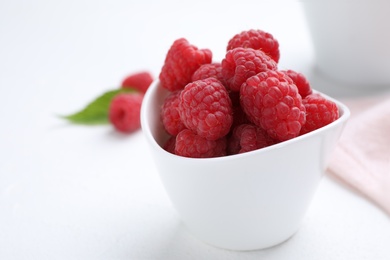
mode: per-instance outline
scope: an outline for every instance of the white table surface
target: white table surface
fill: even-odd
[[[313,67],[315,59],[299,1],[124,1],[44,1],[12,1],[0,0],[0,238],[0,259],[328,259],[390,259],[390,218],[363,197],[326,175],[321,183],[298,233],[281,245],[265,250],[245,252],[228,251],[207,245],[190,235],[181,223],[162,186],[141,130],[131,135],[118,134],[111,126],[89,126],[71,125],[56,116],[75,112],[104,91],[118,87],[123,77],[131,72],[148,68],[157,77],[169,46],[176,39],[183,36],[200,48],[210,48],[214,54],[214,60],[222,60],[228,39],[240,31],[259,28],[270,32],[279,40],[281,47],[280,68],[289,68],[306,73],[312,78],[315,88],[339,98],[360,94],[316,79]]]

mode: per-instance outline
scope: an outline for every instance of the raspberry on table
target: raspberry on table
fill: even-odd
[[[188,129],[183,129],[176,137],[175,154],[186,157],[195,158],[208,158],[224,156],[226,155],[226,148],[227,142],[225,137],[215,140],[208,140],[196,134],[192,131]]]
[[[207,78],[207,79],[195,81],[186,85],[180,96],[179,111],[180,117],[185,126],[200,136],[209,140],[216,140],[228,134],[233,121],[232,106],[228,92],[221,82],[214,78]]]
[[[276,63],[279,61],[280,57],[279,44],[277,40],[273,36],[273,35],[262,30],[256,30],[252,29],[247,31],[243,31],[235,36],[229,40],[227,47],[227,51],[239,47],[247,48],[251,48],[261,50],[271,57]]]
[[[252,77],[248,78],[246,82],[242,85],[240,92],[241,98],[241,104],[250,121],[266,130],[270,137],[280,141],[284,141],[298,136],[302,127],[306,121],[306,110],[301,97],[296,86],[290,78],[285,73],[278,71],[273,71],[269,70],[258,74]]]
[[[257,74],[258,73],[269,70],[277,70],[277,63],[273,60],[261,50],[255,50],[251,48],[247,48],[237,47],[237,48],[227,51],[225,57],[222,61],[222,74],[226,82],[228,88],[229,88],[233,91],[239,91],[241,86],[248,78]]]
[[[303,98],[311,94],[312,94],[312,89],[309,82],[305,76],[301,73],[297,72],[293,70],[280,70],[284,73],[291,78],[297,87],[298,89],[298,91],[302,98]]]
[[[128,133],[133,132],[140,129],[140,111],[142,102],[144,95],[139,93],[125,93],[116,95],[112,100],[109,107],[109,120],[116,130],[121,132]]]
[[[228,154],[232,155],[234,154],[243,153],[263,148],[271,145],[276,143],[276,141],[269,137],[265,130],[258,126],[249,123],[245,123],[237,126],[233,129],[232,135],[228,141]]]
[[[221,81],[221,83],[225,85],[224,80],[222,73],[222,67],[221,63],[210,63],[208,64],[204,64],[199,67],[194,73],[192,76],[192,81],[194,81],[204,79],[211,77],[213,77]]]
[[[153,81],[153,77],[150,72],[146,71],[141,71],[139,72],[130,74],[122,81],[121,86],[123,88],[133,88],[145,94],[147,90],[150,85]]]
[[[160,111],[161,120],[166,131],[168,133],[171,135],[175,136],[182,130],[186,128],[182,121],[181,120],[179,112],[180,95],[182,90],[178,90],[178,91],[171,92],[165,99]]]
[[[301,134],[304,134],[320,128],[324,126],[329,124],[339,118],[339,111],[337,105],[333,101],[329,100],[317,93],[306,96],[303,100],[303,103],[306,109],[306,122],[303,126],[301,130]]]
[[[162,87],[163,87],[171,91],[179,90],[184,88],[184,86],[192,81],[192,75],[201,65],[211,63],[212,59],[212,52],[208,49],[200,49],[190,44],[185,38],[180,38],[175,41],[170,48],[166,56],[165,61],[161,70],[159,77]]]

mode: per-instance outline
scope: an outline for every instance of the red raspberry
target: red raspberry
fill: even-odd
[[[171,135],[175,136],[182,130],[186,128],[184,124],[182,123],[178,109],[179,109],[180,98],[181,90],[173,92],[171,92],[165,99],[163,104],[161,108],[161,119],[164,127],[167,132]]]
[[[109,120],[115,128],[117,130],[121,132],[128,133],[136,131],[140,128],[140,111],[143,98],[143,94],[134,93],[130,94],[126,93],[124,94],[119,94],[115,96],[112,100],[110,104],[109,111]]]
[[[271,145],[277,143],[272,139],[270,138],[264,129],[255,125],[251,124],[241,124],[234,128],[232,135],[229,140],[228,146],[228,150],[229,154],[234,154],[247,152],[263,148]]]
[[[280,56],[279,45],[278,41],[274,38],[272,34],[266,32],[261,30],[251,30],[247,31],[244,31],[236,35],[228,42],[227,51],[238,47],[251,48],[261,50],[271,57],[276,63],[279,61]]]
[[[293,70],[282,70],[283,74],[284,73],[291,78],[297,87],[298,89],[298,91],[302,98],[303,98],[312,93],[312,89],[309,82],[308,81],[304,75]]]
[[[170,153],[175,154],[176,138],[176,136],[171,136],[165,143],[163,146],[163,149]]]
[[[123,80],[121,84],[122,88],[133,88],[143,93],[145,93],[148,88],[153,81],[153,77],[149,72],[145,71],[141,71],[141,72],[134,73],[129,75]]]
[[[196,134],[189,129],[185,129],[179,133],[176,137],[175,154],[186,157],[197,158],[206,158],[217,157],[226,155],[226,147],[227,143],[226,138],[222,138],[217,140],[208,140]]]
[[[225,87],[216,78],[207,78],[207,79],[195,81],[186,85],[180,96],[179,112],[181,120],[188,129],[190,129],[200,136],[209,140],[216,140],[226,135],[229,131],[233,121],[231,100]]]
[[[241,97],[241,104],[248,117],[252,122],[266,130],[271,137],[280,141],[284,141],[295,137],[299,135],[300,131],[306,120],[305,115],[305,108],[296,86],[290,78],[280,71],[267,71],[258,74],[248,79],[242,86],[240,91]]]
[[[238,47],[227,52],[225,57],[222,61],[222,73],[224,77],[228,87],[233,91],[239,91],[241,86],[248,78],[257,74],[257,73],[269,70],[277,70],[277,63],[273,60],[261,50],[256,50],[249,48],[244,48]]]
[[[212,63],[208,64],[204,64],[197,69],[192,76],[192,81],[194,81],[204,79],[211,77],[213,77],[219,80],[223,85],[224,83],[224,79],[222,75],[222,67],[221,63]]]
[[[191,78],[193,74],[201,65],[211,63],[212,59],[212,52],[207,49],[200,50],[196,47],[192,45],[184,38],[179,38],[181,39],[176,40],[170,48],[166,56],[165,61],[160,73],[159,78],[163,87],[171,91],[183,89],[185,85],[191,82]]]
[[[337,105],[332,101],[327,99],[319,94],[311,94],[303,99],[303,103],[306,109],[306,123],[302,126],[301,134],[307,133],[331,123],[332,122],[339,118],[339,111]]]

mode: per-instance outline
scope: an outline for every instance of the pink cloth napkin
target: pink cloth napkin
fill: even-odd
[[[339,179],[359,192],[383,209],[386,213],[390,215],[390,95],[386,94],[379,97],[375,97],[346,100],[343,102],[351,109],[351,118],[347,123],[339,142],[332,156],[329,166],[328,171]]]

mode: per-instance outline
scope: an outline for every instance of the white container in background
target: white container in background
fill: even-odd
[[[384,87],[390,84],[390,1],[384,0],[303,0],[302,3],[313,45],[315,53],[317,68],[325,75],[333,79],[351,86],[360,87]]]

